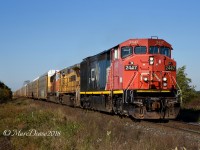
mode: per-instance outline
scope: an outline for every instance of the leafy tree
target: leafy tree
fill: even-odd
[[[11,99],[12,97],[12,93],[11,89],[2,82],[0,82],[0,103],[6,102],[7,101]]]
[[[177,69],[177,82],[182,92],[183,103],[189,102],[190,101],[195,97],[197,96],[197,92],[195,90],[195,86],[192,86],[189,84],[193,81],[189,78],[188,78],[186,73],[185,72],[186,66],[183,66]]]

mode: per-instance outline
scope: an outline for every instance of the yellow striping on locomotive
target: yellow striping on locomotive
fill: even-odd
[[[92,91],[88,92],[80,92],[80,94],[92,94],[90,95],[95,94],[93,95],[98,94],[111,94],[111,91]],[[123,90],[116,90],[112,92],[114,93],[112,94],[123,94]]]

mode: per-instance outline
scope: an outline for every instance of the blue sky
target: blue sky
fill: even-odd
[[[13,90],[20,88],[25,80],[32,80],[50,69],[61,69],[79,62],[86,57],[98,53],[130,38],[148,38],[155,35],[160,38],[164,39],[172,45],[174,49],[173,54],[173,58],[177,61],[178,67],[186,65],[186,72],[192,80],[192,85],[196,85],[196,89],[200,91],[200,50],[199,46],[200,40],[200,1],[196,0],[185,1],[171,0],[159,1],[161,0],[153,0],[149,1],[145,0],[138,1],[134,0],[57,0],[0,0],[0,79]]]

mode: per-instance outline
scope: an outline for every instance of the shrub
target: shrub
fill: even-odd
[[[12,93],[11,89],[2,82],[0,82],[0,103],[3,103],[8,101],[8,100],[12,99]]]

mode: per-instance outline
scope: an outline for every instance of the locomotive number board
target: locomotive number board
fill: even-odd
[[[169,66],[165,66],[165,70],[168,71],[176,71],[176,66],[167,65]]]
[[[134,65],[126,65],[125,68],[126,71],[132,70],[130,71],[138,70],[138,66]]]

